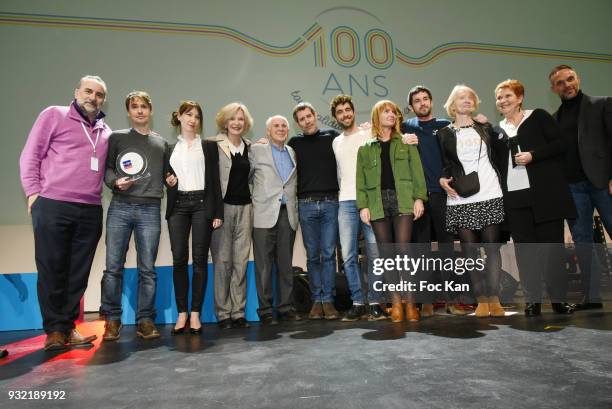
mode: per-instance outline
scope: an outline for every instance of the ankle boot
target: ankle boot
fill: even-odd
[[[492,296],[494,297],[489,297],[489,307],[490,313],[492,317],[504,317],[505,315],[505,311],[501,305],[498,297],[496,296]]]
[[[475,311],[475,316],[480,318],[489,317],[490,313],[489,305],[488,301],[488,297],[477,297],[478,306],[477,307]]]
[[[402,305],[401,303],[394,303],[393,305],[392,303],[391,314],[391,318],[392,322],[396,323],[401,322],[404,320],[404,315]]]
[[[433,304],[427,303],[423,303],[425,304],[422,304],[421,312],[421,316],[424,317],[430,317],[434,315],[434,308]]]
[[[419,312],[414,303],[406,303],[405,310],[406,308],[406,320],[412,322],[416,322],[420,320],[420,317]]]

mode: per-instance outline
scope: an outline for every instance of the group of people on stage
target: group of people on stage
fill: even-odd
[[[503,118],[495,127],[477,112],[480,101],[474,89],[457,84],[444,105],[450,120],[432,117],[432,92],[422,85],[411,88],[406,102],[417,117],[405,120],[398,105],[386,99],[373,105],[370,124],[356,125],[354,103],[349,95],[340,95],[331,100],[331,114],[343,131],[319,128],[315,107],[304,101],[293,107],[292,118],[303,133],[289,139],[290,122],[281,114],[268,117],[265,137],[253,143],[245,137],[254,124],[246,105],[236,102],[224,106],[216,115],[217,136],[202,138],[202,108],[196,101],[183,101],[170,118],[179,135],[173,146],[151,129],[153,104],[146,91],[131,91],[124,100],[131,128],[112,132],[104,120],[103,105],[108,93],[105,82],[95,75],[81,78],[70,106],[52,106],[42,111],[30,132],[20,160],[21,178],[33,224],[39,300],[48,350],[93,342],[95,335],[83,336],[74,328],[80,301],[86,288],[95,250],[102,232],[102,181],[114,192],[106,217],[106,266],[102,279],[101,312],[105,319],[104,341],[118,340],[121,332],[123,272],[130,239],[134,233],[138,275],[136,319],[138,336],[146,340],[161,336],[155,325],[156,272],[155,267],[161,229],[161,201],[166,190],[166,214],[173,261],[173,280],[178,316],[171,335],[201,333],[201,313],[207,280],[209,249],[213,259],[215,311],[220,328],[249,327],[245,318],[247,265],[252,243],[260,321],[267,325],[283,320],[302,320],[293,305],[293,247],[298,223],[302,231],[312,303],[307,319],[389,320],[385,304],[391,302],[390,318],[394,323],[433,315],[433,303],[424,302],[419,309],[414,298],[391,292],[388,299],[370,285],[364,287],[358,261],[360,230],[364,238],[368,260],[385,255],[386,244],[431,243],[433,230],[441,254],[452,254],[453,235],[458,235],[465,255],[476,257],[482,246],[486,254],[486,269],[471,273],[478,317],[504,316],[499,296],[501,270],[500,233],[507,228],[513,239],[526,302],[526,316],[540,315],[543,277],[555,312],[570,315],[576,307],[565,302],[567,280],[562,263],[563,224],[566,219],[577,247],[585,298],[580,308],[601,308],[597,277],[591,273],[593,211],[596,207],[609,234],[612,230],[612,97],[590,97],[580,92],[580,79],[573,68],[560,64],[549,75],[552,90],[561,97],[561,108],[552,116],[541,109],[524,109],[524,86],[517,80],[505,80],[495,87],[495,103]],[[342,316],[334,306],[337,241],[353,306]],[[456,295],[446,294],[447,312],[462,316],[468,312],[458,306]],[[190,236],[193,277],[188,276]],[[366,275],[369,283],[375,280],[371,267]],[[542,247],[521,244],[543,243]]]

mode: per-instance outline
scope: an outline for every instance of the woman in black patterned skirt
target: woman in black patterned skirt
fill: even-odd
[[[480,258],[479,247],[485,247],[487,257],[485,269],[478,263],[470,273],[472,279],[473,291],[477,298],[478,306],[475,312],[476,317],[504,316],[504,311],[500,303],[498,292],[501,273],[501,256],[499,250],[500,225],[504,218],[503,195],[499,180],[499,173],[492,159],[492,139],[499,137],[489,123],[479,124],[473,120],[472,115],[478,108],[479,98],[472,89],[464,85],[456,85],[446,101],[445,108],[449,116],[454,120],[452,124],[439,130],[437,134],[440,144],[444,163],[443,176],[439,182],[448,195],[447,203],[446,230],[458,235],[466,256],[473,259]],[[473,172],[477,172],[480,190],[470,195],[460,196],[454,187],[457,180]]]

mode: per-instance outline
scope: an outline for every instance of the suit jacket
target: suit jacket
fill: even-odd
[[[202,140],[202,148],[205,160],[205,195],[204,204],[207,214],[210,219],[223,219],[223,200],[221,195],[221,191],[219,173],[219,161],[217,143]],[[165,218],[168,219],[172,213],[178,197],[178,183],[173,187],[167,186],[167,202]],[[166,167],[170,173],[175,174],[169,163],[169,160],[176,145],[175,143],[169,147],[169,151],[166,156],[167,160]]]
[[[219,160],[219,174],[221,186],[222,197],[224,198],[226,194],[232,162],[230,147],[230,142],[226,134],[219,134],[217,135],[206,138],[207,141],[212,141],[217,143],[219,152],[218,154]],[[243,137],[242,139],[250,155],[250,148],[251,142]]]
[[[567,145],[561,136],[561,132],[555,120],[545,111],[541,109],[535,109],[531,114],[520,126],[517,134],[518,142],[523,152],[528,151],[532,153],[532,162],[526,166],[530,186],[529,191],[529,201],[536,223],[560,219],[576,217],[576,209],[566,181],[561,162]],[[507,181],[510,150],[505,133],[503,138],[496,138],[492,139],[493,150],[495,151],[494,157],[501,175],[500,182],[504,195],[504,203],[508,208],[521,207],[513,204],[508,196]]]
[[[591,183],[598,188],[606,188],[609,182],[612,178],[612,97],[592,97],[584,94],[579,108],[578,127],[578,148],[584,172]],[[559,121],[559,109],[552,115]]]
[[[254,217],[253,228],[272,228],[277,222],[280,210],[282,194],[285,194],[289,223],[293,230],[297,230],[298,222],[297,199],[297,182],[296,159],[294,150],[286,144],[285,146],[288,151],[294,166],[286,182],[283,181],[274,163],[272,152],[272,144],[255,144],[251,146],[249,157],[251,166],[250,175],[250,182],[252,186],[252,196]]]

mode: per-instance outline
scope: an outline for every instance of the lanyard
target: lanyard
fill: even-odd
[[[91,144],[93,148],[93,155],[95,158],[96,154],[96,147],[99,139],[100,133],[100,129],[98,129],[96,136],[95,142],[94,142],[89,134],[86,129],[83,123],[81,121],[81,125],[87,138]]]

